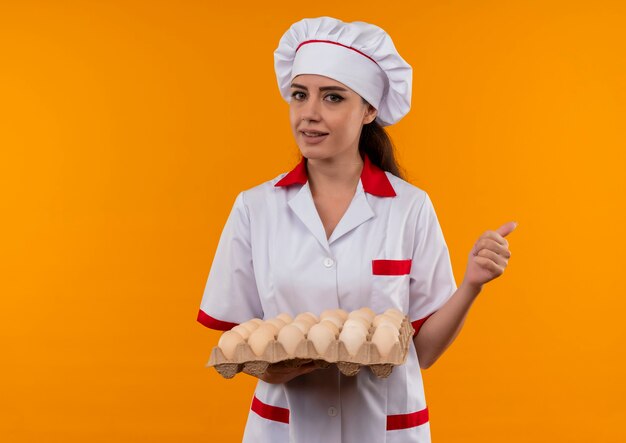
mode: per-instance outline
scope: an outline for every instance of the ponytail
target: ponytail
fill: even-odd
[[[390,173],[404,180],[404,175],[400,170],[400,168],[395,158],[393,143],[385,130],[375,119],[371,123],[363,125],[359,142],[359,151],[368,156],[371,162],[381,169]]]

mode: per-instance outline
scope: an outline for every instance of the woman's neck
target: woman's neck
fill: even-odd
[[[326,159],[308,159],[306,165],[310,189],[313,196],[328,196],[339,193],[354,193],[360,178],[363,166],[363,160],[357,151],[354,156],[339,158],[335,157]]]

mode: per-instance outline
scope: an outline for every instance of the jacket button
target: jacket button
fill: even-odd
[[[325,258],[323,263],[325,267],[329,268],[333,266],[334,262],[334,260],[330,258]]]
[[[335,407],[332,407],[328,408],[328,415],[332,417],[335,417],[337,414],[337,409]]]

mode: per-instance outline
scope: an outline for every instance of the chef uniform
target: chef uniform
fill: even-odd
[[[308,181],[305,157],[290,171],[238,194],[223,230],[210,271],[197,320],[209,328],[227,330],[252,318],[270,319],[284,312],[293,316],[308,311],[318,315],[324,310],[340,308],[349,311],[368,306],[378,313],[393,307],[408,315],[416,331],[429,316],[446,303],[457,288],[453,274],[448,249],[431,200],[425,191],[379,168],[363,155],[364,164],[355,194],[345,214],[328,239],[315,206]],[[430,443],[428,412],[416,350],[411,339],[406,364],[394,367],[389,378],[379,379],[366,367],[354,376],[345,376],[334,366],[299,376],[284,384],[270,384],[259,380],[252,400],[243,442],[406,443]],[[361,22],[345,23],[329,17],[298,21],[284,35],[275,54],[277,78],[282,95],[289,101],[289,83],[296,75],[305,73],[324,75],[344,83],[365,98],[378,110],[378,121],[383,125],[393,124],[409,111],[410,99],[411,67],[402,60],[385,31],[373,25]]]

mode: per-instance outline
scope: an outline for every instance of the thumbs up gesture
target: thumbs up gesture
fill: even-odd
[[[517,222],[507,222],[494,231],[489,230],[482,234],[474,245],[470,253],[463,284],[464,283],[480,290],[482,285],[502,275],[508,263],[511,253],[508,248],[509,244],[505,237],[511,233],[517,226]]]

